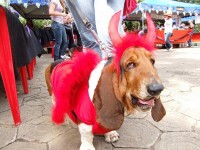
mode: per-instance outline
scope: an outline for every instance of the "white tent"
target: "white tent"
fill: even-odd
[[[173,13],[173,18],[175,18],[178,16],[182,17],[183,16],[189,16],[196,15],[200,14],[200,5],[192,4],[189,3],[179,2],[171,0],[144,0],[143,2],[139,3],[136,9],[130,16],[130,18],[136,20],[140,20],[143,12],[147,12],[151,13],[153,19],[163,19],[164,17],[164,13],[169,9],[171,9]]]

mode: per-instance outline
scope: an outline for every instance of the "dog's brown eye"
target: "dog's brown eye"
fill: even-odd
[[[127,69],[131,69],[135,67],[135,64],[133,62],[129,62],[131,63],[128,63],[126,67]]]
[[[155,60],[153,59],[150,60],[153,65],[155,64]]]

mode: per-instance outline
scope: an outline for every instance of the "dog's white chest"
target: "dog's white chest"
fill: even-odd
[[[88,89],[90,100],[91,98],[91,102],[93,100],[94,92],[95,89],[98,83],[99,79],[101,75],[102,70],[104,66],[107,61],[108,60],[102,60],[95,68],[91,73],[90,75],[89,82],[89,89]]]

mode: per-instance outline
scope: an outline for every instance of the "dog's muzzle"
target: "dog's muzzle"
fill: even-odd
[[[141,99],[136,97],[132,95],[131,96],[132,103],[133,105],[137,105],[142,111],[146,111],[150,109],[154,106],[155,101],[161,92],[164,88],[164,86],[160,83],[159,83],[154,80],[152,83],[147,86],[148,98],[144,99]]]
[[[147,86],[147,90],[150,95],[153,96],[157,96],[158,95],[163,91],[164,87],[162,83],[158,83],[158,82],[154,80],[152,83]]]
[[[146,111],[150,109],[154,106],[155,100],[155,98],[153,97],[147,100],[143,100],[135,97],[136,96],[131,95],[132,103],[133,105],[137,105],[142,111]]]

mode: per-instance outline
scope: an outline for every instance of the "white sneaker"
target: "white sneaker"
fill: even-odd
[[[172,47],[168,50],[172,50],[174,48]]]
[[[63,58],[65,60],[71,58],[69,56],[65,55],[62,55],[60,56],[62,60]]]

